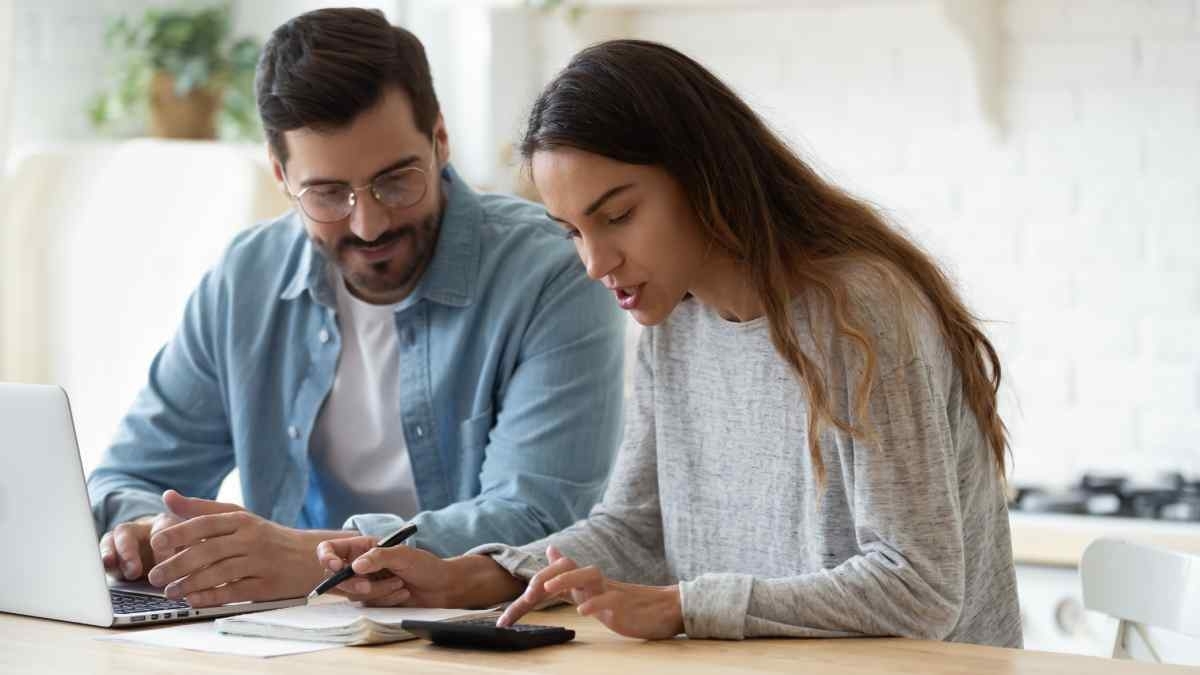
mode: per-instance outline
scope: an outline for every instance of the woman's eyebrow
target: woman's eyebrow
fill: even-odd
[[[598,198],[587,208],[583,211],[585,216],[590,216],[596,212],[608,199],[632,187],[634,183],[628,183],[610,189],[603,194]]]
[[[628,183],[611,188],[595,200],[584,210],[583,215],[590,216],[596,212],[607,200],[628,189],[633,187],[634,183]],[[570,224],[569,222],[552,214],[547,210],[546,215],[550,219],[563,224]]]

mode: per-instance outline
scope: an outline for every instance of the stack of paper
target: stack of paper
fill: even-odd
[[[257,657],[272,657],[339,648],[339,644],[228,635],[217,632],[212,621],[179,624],[167,627],[116,633],[100,636],[96,639],[163,647],[171,647],[199,651]]]
[[[339,602],[294,607],[217,619],[216,629],[224,634],[358,645],[373,644],[411,639],[415,637],[399,627],[403,620],[452,621],[499,615],[495,609],[478,610],[363,607],[357,603]]]

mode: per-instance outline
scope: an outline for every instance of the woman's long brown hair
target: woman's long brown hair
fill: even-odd
[[[882,273],[904,305],[927,307],[934,317],[960,376],[964,394],[1003,477],[1008,439],[996,405],[1002,369],[997,353],[950,282],[930,256],[888,224],[876,210],[823,179],[785,144],[735,93],[701,65],[668,46],[639,40],[614,40],[582,50],[544,89],[532,108],[520,151],[528,161],[536,151],[568,146],[626,163],[660,166],[680,182],[703,228],[715,243],[746,266],[768,322],[772,343],[806,389],[809,401],[807,422],[809,451],[819,482],[825,475],[819,445],[820,431],[828,424],[857,437],[873,434],[833,415],[829,391],[817,362],[801,349],[790,308],[796,289],[823,301],[834,330],[858,349],[866,366],[854,392],[854,415],[864,421],[877,374],[878,346],[854,305],[845,272],[855,262]]]

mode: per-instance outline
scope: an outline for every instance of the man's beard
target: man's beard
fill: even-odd
[[[322,245],[325,254],[335,261],[339,269],[351,287],[372,294],[388,294],[409,288],[426,268],[434,253],[436,245],[440,215],[436,212],[429,215],[419,223],[400,226],[387,231],[373,242],[366,242],[352,235],[343,238],[337,245],[336,256],[329,256],[329,251]],[[367,265],[365,272],[361,263],[352,264],[345,259],[355,248],[385,246],[405,237],[410,238],[412,253],[409,257],[395,257]]]

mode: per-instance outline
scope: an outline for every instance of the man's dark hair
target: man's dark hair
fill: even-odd
[[[255,84],[258,108],[268,142],[281,163],[288,158],[283,132],[306,127],[323,130],[342,128],[380,100],[386,87],[398,86],[410,99],[417,128],[431,137],[439,108],[425,51],[417,37],[407,30],[390,24],[380,11],[350,8],[313,10],[293,18],[276,29],[267,41],[257,67]]]

